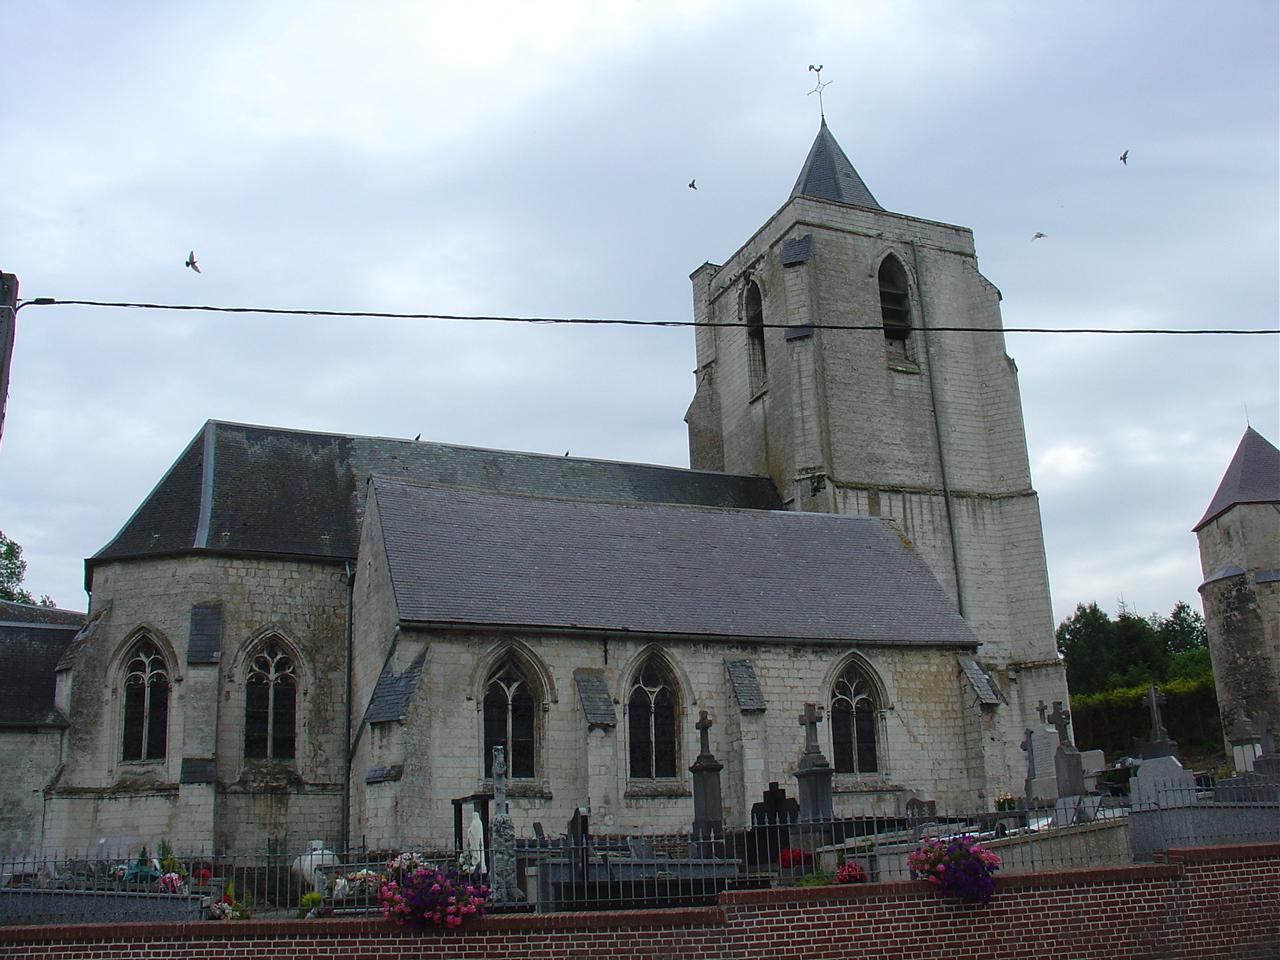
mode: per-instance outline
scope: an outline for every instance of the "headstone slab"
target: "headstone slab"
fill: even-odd
[[[1080,754],[1069,741],[1060,743],[1054,757],[1058,797],[1079,797],[1085,793],[1083,767]]]
[[[1060,740],[1057,730],[1051,726],[1032,727],[1032,746],[1035,765],[1033,777],[1038,778],[1051,778],[1056,777],[1054,759]]]
[[[770,782],[769,787],[762,795],[762,801],[752,804],[751,815],[753,825],[788,824],[797,822],[799,818],[799,803],[793,798],[789,798],[777,782]]]
[[[1101,808],[1102,797],[1082,795],[1076,796],[1059,797],[1055,803],[1053,826],[1058,828],[1088,824],[1096,820]]]
[[[1194,774],[1183,767],[1176,757],[1164,756],[1144,760],[1130,782],[1130,793],[1131,809],[1169,808],[1196,804],[1196,786]]]

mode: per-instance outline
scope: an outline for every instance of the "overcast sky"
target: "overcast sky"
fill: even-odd
[[[688,274],[705,261],[722,262],[785,202],[819,125],[809,63],[825,64],[827,123],[877,198],[888,210],[972,227],[982,272],[1002,290],[1005,326],[1277,327],[1280,260],[1279,5],[1259,2],[809,3],[118,3],[5,1],[3,11],[0,268],[19,275],[22,297],[388,311],[692,319]],[[107,543],[208,418],[687,466],[684,412],[693,391],[691,331],[239,316],[34,306],[21,311],[0,460],[0,528],[25,548],[28,589],[84,610],[83,560]],[[1199,561],[1192,532],[1247,425],[1280,440],[1280,337],[1109,337],[1009,334],[1006,345],[1018,363],[1034,482],[1040,494],[1056,617],[1083,601],[1164,613],[1180,598],[1198,607]],[[203,273],[182,266],[193,247]]]

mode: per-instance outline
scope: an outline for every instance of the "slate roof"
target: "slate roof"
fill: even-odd
[[[17,727],[66,726],[66,718],[54,707],[55,677],[57,664],[64,651],[69,647],[84,620],[84,614],[4,601],[0,601],[0,727]]]
[[[823,118],[820,128],[791,194],[792,197],[800,196],[833,201],[880,210],[884,209],[875,199],[829,130]]]
[[[1003,698],[991,679],[976,661],[969,658],[959,658],[961,669],[968,680],[980,703],[985,706],[996,706],[1004,702]]]
[[[1233,506],[1249,503],[1280,503],[1280,451],[1250,426],[1242,438],[1205,514],[1192,530],[1197,531]]]
[[[765,710],[767,705],[758,678],[750,661],[746,659],[730,659],[726,658],[724,662],[739,709],[743,711]]]
[[[400,675],[393,673],[389,664],[385,667],[374,689],[365,717],[368,724],[401,720],[406,715],[409,703],[418,686],[425,657],[425,652],[415,658]]]
[[[602,670],[595,668],[578,668],[573,671],[573,676],[581,704],[589,726],[615,727],[617,722],[612,698]]]
[[[204,551],[344,560],[355,558],[367,478],[373,474],[487,490],[601,500],[675,502],[759,509],[779,509],[782,503],[770,479],[661,466],[515,452],[415,441],[319,433],[208,421],[113,540],[87,562],[87,574],[98,562],[135,557],[158,556]]]
[[[419,624],[545,627],[723,638],[766,638],[976,646],[977,640],[924,564],[883,521],[821,514],[722,509],[656,504],[616,504],[494,494],[374,478],[378,518],[401,622]]]

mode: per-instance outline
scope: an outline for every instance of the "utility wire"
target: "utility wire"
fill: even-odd
[[[603,325],[672,328],[713,327],[744,327],[741,321],[703,321],[685,320],[647,321],[617,318],[553,317],[532,317],[485,315],[463,315],[436,313],[414,313],[223,306],[35,298],[19,302],[16,309],[32,306],[78,306],[154,310],[318,317],[498,322],[558,325]],[[1000,333],[1166,335],[1278,335],[1280,329],[1092,328],[934,326],[926,328],[931,332]],[[843,331],[884,330],[883,324],[820,323],[801,325],[765,322],[754,326],[772,328],[838,330]],[[902,329],[925,329],[915,326]]]

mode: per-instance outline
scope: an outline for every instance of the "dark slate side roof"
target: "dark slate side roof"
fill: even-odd
[[[739,709],[745,711],[762,710],[766,709],[767,704],[751,661],[744,659],[730,659],[726,658],[724,662]]]
[[[924,564],[883,521],[821,514],[720,509],[654,504],[616,504],[493,494],[375,478],[373,484],[399,617],[403,623],[561,628],[733,638],[811,639],[900,644],[976,645],[976,639]]]
[[[425,652],[420,654],[398,675],[392,671],[390,664],[385,665],[376,685],[366,712],[365,721],[370,724],[402,720],[406,714],[409,704],[419,684],[422,670],[425,660]]]
[[[309,432],[209,421],[113,540],[87,562],[89,568],[101,561],[202,551],[308,557],[339,560],[355,558],[366,480],[373,474],[487,490],[600,500],[676,502],[758,509],[780,509],[780,496],[769,479],[661,466],[484,449],[427,442]]]
[[[74,638],[84,620],[83,614],[0,601],[0,727],[66,726],[66,718],[54,707],[55,677],[57,663]]]
[[[612,698],[602,670],[595,668],[576,668],[572,673],[583,710],[589,726],[614,727],[617,721]]]
[[[880,210],[884,209],[875,199],[829,130],[823,118],[820,128],[791,194],[792,197],[800,196],[833,201]]]
[[[1246,431],[1204,515],[1192,530],[1196,531],[1234,506],[1247,503],[1280,503],[1280,451],[1250,426]]]

